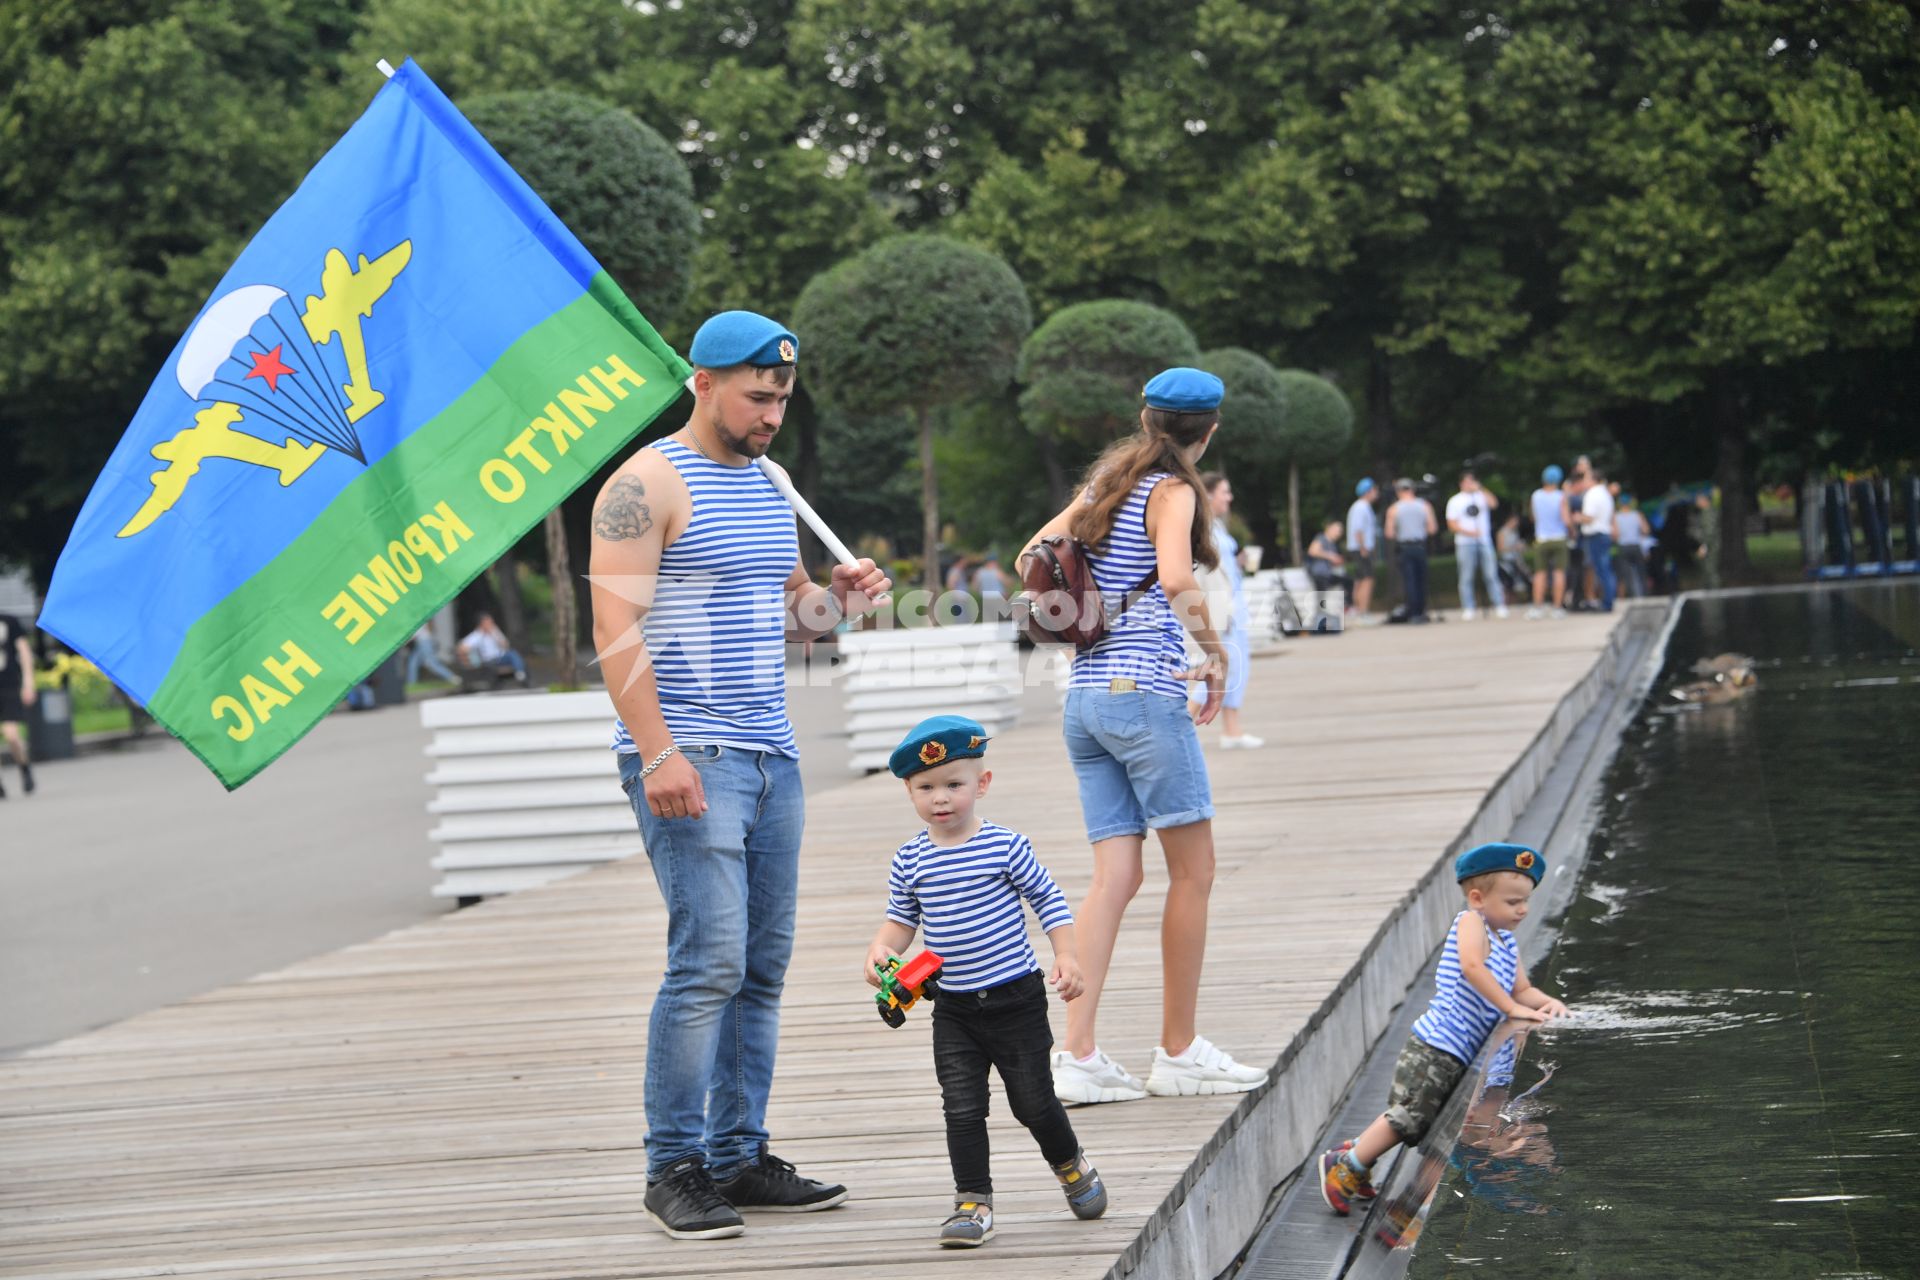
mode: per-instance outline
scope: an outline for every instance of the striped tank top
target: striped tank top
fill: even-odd
[[[785,586],[799,559],[794,511],[757,466],[723,467],[673,440],[653,443],[677,470],[688,488],[693,512],[685,529],[662,553],[655,599],[642,627],[665,721],[677,746],[729,746],[798,758],[785,698]],[[637,749],[625,725],[616,717],[613,750],[633,754]]]
[[[886,918],[910,929],[921,928],[925,947],[942,957],[941,988],[956,992],[981,990],[1019,979],[1040,967],[1028,937],[1022,899],[1031,906],[1044,932],[1073,923],[1071,911],[1059,887],[1036,858],[1028,838],[992,822],[983,822],[980,831],[965,843],[948,848],[934,844],[925,830],[899,848],[890,863]]]
[[[1068,688],[1105,688],[1115,678],[1132,678],[1144,692],[1185,699],[1187,686],[1176,677],[1185,666],[1182,626],[1172,612],[1161,584],[1157,582],[1112,622],[1104,638],[1094,646],[1074,656]],[[1160,470],[1143,477],[1119,509],[1109,536],[1088,555],[1095,582],[1108,609],[1116,609],[1156,564],[1156,551],[1146,531],[1145,515],[1149,497],[1159,483],[1174,477]]]
[[[1470,1065],[1492,1029],[1503,1019],[1501,1013],[1462,976],[1457,947],[1458,924],[1469,912],[1461,912],[1449,930],[1435,977],[1436,993],[1429,1006],[1411,1028],[1414,1037]],[[1486,966],[1505,991],[1512,992],[1519,967],[1518,947],[1512,932],[1487,928],[1490,946]]]

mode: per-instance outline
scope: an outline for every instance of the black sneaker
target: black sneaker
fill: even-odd
[[[23,789],[26,794],[32,794],[36,788],[34,777],[30,766],[24,764],[20,766],[22,778]]]
[[[644,1200],[646,1213],[671,1237],[677,1239],[716,1239],[741,1235],[745,1228],[741,1217],[718,1191],[702,1157],[693,1154],[668,1167],[659,1181],[649,1181]]]
[[[847,1189],[841,1185],[824,1183],[799,1175],[792,1164],[764,1150],[756,1160],[742,1165],[734,1177],[714,1184],[726,1201],[736,1208],[775,1212],[809,1212],[834,1208],[848,1199]]]

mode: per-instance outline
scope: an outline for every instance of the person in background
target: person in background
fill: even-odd
[[[1495,547],[1499,565],[1499,574],[1504,586],[1513,587],[1524,599],[1529,583],[1529,576],[1525,562],[1526,546],[1521,530],[1521,515],[1517,510],[1508,515],[1495,534]]]
[[[1651,541],[1649,525],[1631,493],[1620,496],[1613,527],[1616,550],[1616,564],[1622,580],[1623,593],[1630,598],[1642,598],[1647,594],[1646,549]]]
[[[1004,598],[1008,595],[1009,579],[1001,565],[997,552],[990,550],[985,559],[972,573],[972,590],[981,599],[983,616],[987,616],[991,599]]]
[[[1213,539],[1220,561],[1218,569],[1211,571],[1226,581],[1232,604],[1220,635],[1228,650],[1228,666],[1226,688],[1220,716],[1222,728],[1222,749],[1256,749],[1264,746],[1266,740],[1246,732],[1241,717],[1248,681],[1249,645],[1251,624],[1243,577],[1243,551],[1229,529],[1228,519],[1233,499],[1232,483],[1220,472],[1206,472],[1201,479],[1206,492]],[[1204,701],[1204,684],[1197,682],[1190,687],[1189,701]]]
[[[1353,586],[1350,576],[1344,571],[1346,562],[1339,550],[1343,522],[1330,519],[1310,543],[1307,554],[1306,566],[1316,591],[1325,592],[1339,591],[1345,593]]]
[[[461,682],[459,676],[443,663],[437,653],[430,625],[423,625],[418,631],[410,644],[407,662],[406,682],[409,686],[418,682],[423,669],[443,681],[456,684]]]
[[[20,728],[28,710],[38,698],[34,677],[34,658],[26,626],[13,616],[0,614],[0,731],[20,771],[23,791],[30,795],[36,787],[26,742]],[[0,787],[0,799],[5,797],[4,787]]]
[[[1598,609],[1603,612],[1611,612],[1615,602],[1616,585],[1611,556],[1615,509],[1614,500],[1604,475],[1595,470],[1581,500],[1581,522],[1583,555],[1594,578],[1599,595]]]
[[[1352,610],[1362,617],[1369,613],[1373,588],[1374,566],[1380,538],[1379,520],[1375,510],[1380,493],[1371,478],[1364,478],[1356,484],[1355,498],[1348,510],[1346,520],[1346,551],[1347,573],[1353,583]]]
[[[1591,483],[1590,464],[1583,458],[1577,461],[1562,491],[1564,519],[1568,529],[1568,568],[1563,606],[1568,610],[1579,611],[1589,607],[1587,603],[1590,597],[1587,562],[1583,540],[1583,523],[1582,506],[1585,494]]]
[[[1530,496],[1530,507],[1534,524],[1532,605],[1526,616],[1531,619],[1563,615],[1569,559],[1569,530],[1566,498],[1561,489],[1562,468],[1550,464],[1541,473],[1541,486]]]
[[[1416,496],[1412,479],[1400,478],[1395,481],[1396,500],[1386,513],[1385,534],[1395,545],[1398,567],[1400,571],[1406,619],[1409,623],[1425,623],[1427,600],[1428,539],[1438,531],[1438,519],[1430,502]]]
[[[525,661],[512,647],[490,613],[482,612],[477,616],[475,628],[459,641],[456,650],[458,660],[468,666],[510,669],[514,679],[522,685],[527,683]]]
[[[1497,617],[1506,618],[1508,613],[1497,569],[1492,534],[1492,511],[1499,500],[1482,487],[1473,471],[1465,470],[1460,475],[1460,491],[1448,501],[1446,509],[1447,528],[1454,534],[1462,620],[1472,620],[1477,616],[1474,580],[1477,575],[1484,581]]]

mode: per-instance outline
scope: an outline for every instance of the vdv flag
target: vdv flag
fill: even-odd
[[[689,371],[582,246],[416,66],[408,61],[240,255],[156,379],[90,496],[57,565],[40,625],[90,659],[198,755],[232,789],[282,754],[444,604],[676,398]]]

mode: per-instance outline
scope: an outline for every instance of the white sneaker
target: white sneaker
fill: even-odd
[[[1266,1071],[1242,1065],[1202,1037],[1197,1036],[1181,1056],[1171,1055],[1157,1046],[1145,1090],[1157,1096],[1186,1096],[1246,1092],[1265,1084],[1269,1078]]]
[[[1475,609],[1471,608],[1462,609],[1461,616],[1461,621],[1472,621],[1476,619],[1477,613]]]
[[[1060,1050],[1051,1054],[1052,1080],[1056,1097],[1065,1103],[1090,1104],[1136,1100],[1147,1096],[1148,1088],[1097,1048],[1090,1060],[1082,1064],[1070,1051]]]
[[[1551,612],[1550,616],[1553,618],[1564,618],[1567,614],[1567,610],[1561,607],[1556,607]]]
[[[1249,733],[1236,736],[1223,736],[1221,740],[1221,746],[1223,750],[1239,749],[1257,749],[1265,746],[1265,740]]]
[[[1545,611],[1541,608],[1536,606],[1528,609],[1525,616],[1529,620],[1538,620],[1545,616]]]
[[[1496,618],[1505,619],[1509,617],[1509,609],[1505,606],[1498,606],[1495,611]]]

